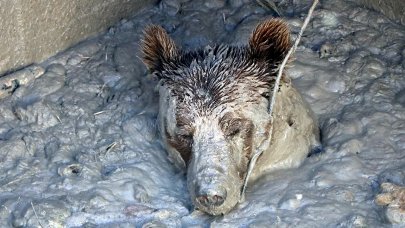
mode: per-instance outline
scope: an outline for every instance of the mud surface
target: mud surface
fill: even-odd
[[[296,60],[289,68],[290,75],[320,119],[325,152],[311,157],[298,169],[281,171],[269,174],[247,189],[246,200],[225,216],[211,217],[193,210],[187,191],[184,174],[169,163],[156,131],[156,120],[158,95],[155,90],[156,80],[149,76],[139,58],[139,42],[144,26],[151,23],[161,24],[179,44],[191,49],[204,45],[223,42],[238,44],[246,43],[251,30],[260,21],[274,13],[253,1],[236,0],[227,2],[216,0],[193,2],[185,0],[167,0],[129,20],[124,20],[100,36],[82,43],[40,64],[46,73],[20,83],[10,79],[0,101],[0,227],[73,227],[77,226],[152,227],[210,226],[217,227],[381,227],[398,220],[390,220],[389,211],[374,202],[375,196],[381,193],[380,184],[387,182],[400,186],[405,186],[405,29],[382,15],[343,1],[326,1],[319,5],[296,53]],[[311,1],[281,1],[278,9],[291,26],[292,34],[297,35]],[[399,226],[405,225],[405,221],[399,220]]]

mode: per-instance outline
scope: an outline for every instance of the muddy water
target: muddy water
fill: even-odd
[[[405,29],[382,15],[356,6],[349,2],[328,1],[320,4],[295,56],[296,60],[289,68],[290,75],[319,118],[323,134],[324,153],[310,157],[300,168],[269,174],[247,189],[246,200],[225,216],[211,217],[193,210],[187,191],[184,173],[174,168],[167,159],[156,131],[156,119],[158,95],[154,89],[157,81],[148,75],[139,58],[139,42],[144,26],[151,23],[161,24],[178,43],[189,49],[217,42],[244,44],[255,24],[274,13],[251,1],[236,0],[226,2],[217,0],[203,1],[197,3],[185,0],[167,0],[109,29],[106,33],[80,44],[40,64],[46,73],[9,91],[13,94],[0,99],[0,227],[74,227],[78,226],[149,227],[177,227],[186,226],[207,227],[294,227],[379,227],[389,224],[385,209],[373,203],[383,181],[405,186],[405,69]],[[297,33],[311,1],[282,1],[278,8],[290,25],[293,35]]]

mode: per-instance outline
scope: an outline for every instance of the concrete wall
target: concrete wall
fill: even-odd
[[[92,35],[102,31],[122,18],[129,17],[145,6],[155,4],[157,0],[37,0],[33,1],[27,0],[0,0],[0,76],[7,71],[19,68],[34,62],[39,62],[76,43]]]
[[[6,72],[28,65],[34,62],[39,62],[76,43],[92,35],[102,31],[106,28],[122,18],[129,17],[145,6],[154,4],[158,0],[37,0],[33,1],[27,0],[0,0],[0,76]],[[385,14],[389,17],[405,25],[405,0],[354,0],[365,6],[372,8]]]

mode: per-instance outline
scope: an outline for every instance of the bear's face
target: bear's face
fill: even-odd
[[[290,46],[288,29],[284,21],[271,19],[259,24],[253,33],[247,47],[234,47],[223,45],[209,47],[193,52],[184,52],[179,50],[171,39],[161,27],[153,26],[146,29],[143,44],[144,61],[148,68],[160,78],[159,90],[160,97],[159,116],[159,126],[162,137],[169,153],[176,165],[187,168],[187,180],[191,197],[196,207],[201,210],[214,215],[224,214],[233,208],[238,202],[251,157],[265,139],[269,137],[270,119],[268,113],[269,95],[270,89],[274,83],[278,65],[282,60]]]

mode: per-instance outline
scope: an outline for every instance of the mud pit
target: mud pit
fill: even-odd
[[[209,1],[199,4],[175,0],[162,2],[154,8],[140,13],[130,20],[124,20],[104,34],[80,44],[40,64],[46,73],[38,75],[38,68],[26,69],[25,77],[30,76],[32,80],[10,81],[2,90],[0,107],[0,227],[20,226],[37,227],[113,226],[124,227],[140,226],[149,227],[167,226],[260,227],[278,226],[323,227],[328,226],[379,227],[399,220],[389,220],[384,207],[377,205],[373,200],[381,192],[380,184],[388,182],[400,186],[405,186],[405,82],[403,78],[405,65],[405,29],[382,15],[356,6],[349,2],[325,2],[319,5],[296,53],[296,60],[289,68],[290,75],[319,118],[323,134],[324,153],[308,158],[300,168],[272,173],[247,188],[246,200],[225,216],[212,217],[193,210],[187,191],[184,174],[169,163],[156,131],[158,96],[154,89],[157,81],[146,75],[146,70],[139,58],[139,41],[144,27],[149,23],[161,24],[179,44],[191,49],[207,44],[224,42],[238,44],[246,42],[255,24],[272,14],[255,3]],[[278,7],[291,27],[293,35],[297,34],[310,2],[293,3],[285,1]]]

